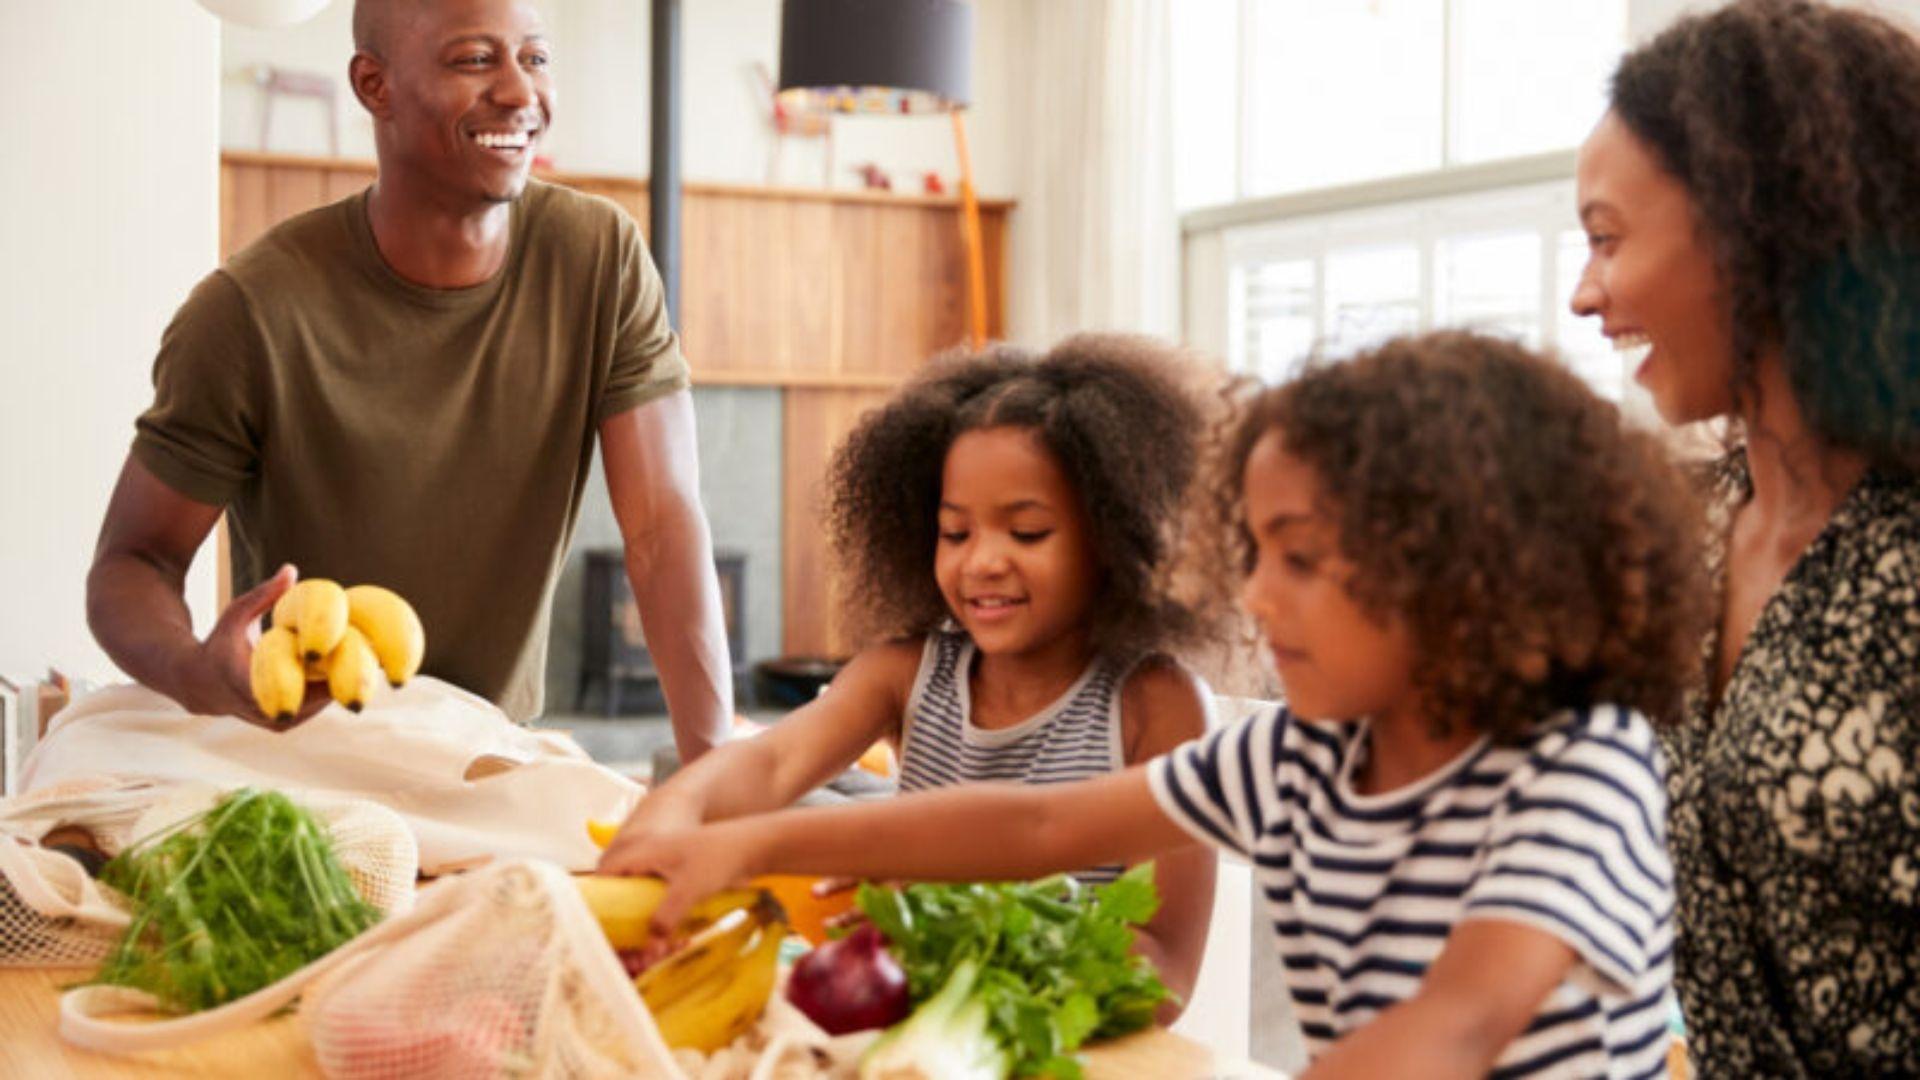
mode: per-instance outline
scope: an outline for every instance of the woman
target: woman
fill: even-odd
[[[1701,686],[1667,739],[1677,910],[1676,980],[1695,1055],[1706,1076],[1920,1075],[1920,565],[1920,46],[1907,31],[1871,14],[1785,0],[1751,0],[1681,22],[1625,57],[1613,81],[1610,109],[1580,151],[1577,185],[1592,254],[1572,303],[1621,347],[1646,352],[1635,374],[1670,424],[1728,417],[1734,446],[1716,470],[1712,573],[1722,592]]]

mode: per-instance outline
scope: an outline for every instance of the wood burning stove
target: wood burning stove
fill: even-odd
[[[586,709],[594,686],[603,688],[600,700],[605,716],[619,716],[626,691],[636,691],[650,703],[658,700],[658,674],[645,641],[638,609],[625,571],[623,551],[619,547],[587,550],[582,611],[583,636],[576,708]],[[737,552],[715,552],[715,567],[719,582],[724,624],[734,673],[744,670],[745,653],[743,600],[745,555]],[[663,702],[653,707],[664,712]]]

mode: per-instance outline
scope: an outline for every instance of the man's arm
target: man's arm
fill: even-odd
[[[648,647],[659,671],[681,760],[689,763],[724,739],[733,715],[731,669],[709,530],[699,499],[694,413],[690,391],[680,390],[605,419],[599,429],[609,494],[623,538],[626,570],[637,602]]]
[[[274,727],[253,702],[249,679],[251,644],[248,633],[295,579],[289,566],[230,604],[204,642],[195,638],[183,584],[194,556],[221,513],[221,508],[196,501],[174,491],[131,455],[127,458],[110,500],[87,581],[87,612],[90,629],[105,652],[130,677],[201,715],[231,715],[262,726]],[[303,718],[324,704],[324,694],[310,694]]]

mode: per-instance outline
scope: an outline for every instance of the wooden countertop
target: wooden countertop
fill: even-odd
[[[282,1015],[189,1047],[124,1057],[87,1052],[63,1042],[57,1032],[57,1004],[60,988],[85,977],[86,971],[0,968],[0,1076],[55,1080],[103,1077],[282,1077],[321,1075],[298,1015]],[[1203,1078],[1281,1080],[1280,1074],[1249,1064],[1218,1059],[1208,1048],[1163,1030],[1152,1030],[1089,1049],[1084,1056],[1088,1080],[1199,1080]]]

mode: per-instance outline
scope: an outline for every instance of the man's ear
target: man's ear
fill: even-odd
[[[376,118],[383,119],[388,117],[390,110],[389,86],[383,61],[371,53],[356,52],[349,64],[349,81],[355,95],[363,107]]]

